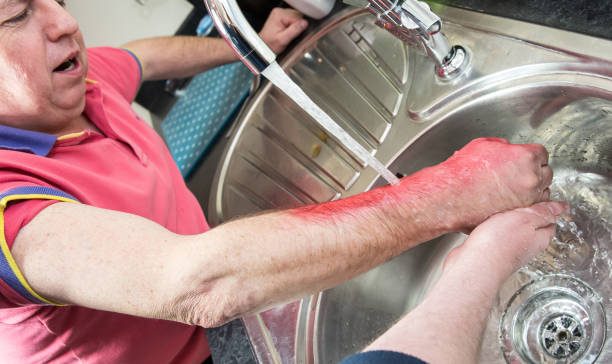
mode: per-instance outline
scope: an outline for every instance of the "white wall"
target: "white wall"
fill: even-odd
[[[192,4],[185,0],[66,0],[67,10],[78,20],[88,47],[101,46],[119,46],[124,43],[132,40],[149,37],[175,34],[179,27],[193,8]],[[139,2],[145,3],[142,6]]]
[[[174,35],[193,8],[192,4],[185,0],[66,0],[66,8],[78,20],[87,47],[104,46],[112,46],[116,47],[132,40],[156,36]],[[140,116],[152,126],[151,114],[145,108],[134,102],[133,107]]]

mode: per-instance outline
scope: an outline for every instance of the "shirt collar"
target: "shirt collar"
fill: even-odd
[[[24,152],[27,152],[41,156],[47,156],[54,145],[57,138],[55,135],[21,129],[0,125],[0,149],[6,149]]]
[[[47,156],[59,138],[56,136],[51,134],[25,130],[8,126],[0,125],[0,149],[4,149],[30,153],[41,156]],[[88,90],[97,86],[97,81],[86,79]],[[79,133],[75,134],[71,134],[60,137],[59,140],[69,139],[70,137],[79,136],[86,133]]]

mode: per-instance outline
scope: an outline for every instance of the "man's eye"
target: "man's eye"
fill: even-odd
[[[6,20],[1,24],[6,25],[13,25],[19,23],[23,21],[30,15],[31,11],[30,7],[28,7],[22,12],[16,16],[7,20]]]
[[[66,7],[66,1],[64,0],[57,0],[57,2],[60,6],[65,7]]]

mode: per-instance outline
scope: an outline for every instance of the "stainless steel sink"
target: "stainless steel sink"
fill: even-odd
[[[434,9],[444,20],[444,32],[453,44],[463,45],[470,55],[470,66],[461,76],[449,81],[436,78],[432,63],[374,25],[372,17],[358,10],[340,12],[303,40],[282,64],[293,79],[343,127],[395,173],[407,174],[440,162],[474,138],[486,136],[507,138],[516,143],[542,143],[547,147],[556,176],[553,188],[554,196],[572,202],[572,219],[558,227],[557,239],[547,253],[513,276],[501,290],[498,307],[492,313],[483,349],[481,363],[526,362],[589,362],[612,363],[612,262],[609,253],[612,242],[611,174],[612,170],[612,62],[612,42],[522,22],[436,5]],[[371,169],[361,166],[358,159],[327,136],[309,117],[270,84],[263,86],[247,106],[216,176],[217,186],[212,193],[209,217],[216,224],[241,215],[272,208],[291,207],[332,200],[362,192],[382,183]],[[464,240],[463,234],[449,234],[426,243],[349,282],[303,300],[243,319],[259,360],[264,363],[334,363],[359,350],[420,301],[437,278],[441,263],[450,249]],[[577,350],[563,352],[537,335],[527,343],[521,342],[519,328],[503,326],[510,316],[540,326],[544,325],[520,310],[543,290],[554,299],[575,304],[575,312],[588,313],[576,318],[583,325]],[[501,336],[514,344],[503,349],[497,337]]]

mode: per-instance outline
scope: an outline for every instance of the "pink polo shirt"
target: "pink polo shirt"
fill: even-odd
[[[203,329],[168,321],[147,319],[72,306],[54,306],[31,289],[12,259],[10,248],[19,230],[46,206],[57,201],[74,201],[102,208],[126,212],[150,219],[179,234],[195,234],[205,232],[208,227],[198,202],[187,188],[164,142],[130,107],[140,83],[140,64],[129,51],[110,48],[97,48],[88,50],[90,68],[87,85],[85,114],[103,134],[87,131],[50,140],[49,151],[36,149],[29,140],[10,136],[22,134],[20,130],[3,127],[0,131],[0,243],[2,250],[0,257],[0,363],[78,362],[97,363],[201,363],[210,353]],[[49,142],[49,136],[30,132],[26,137]]]

